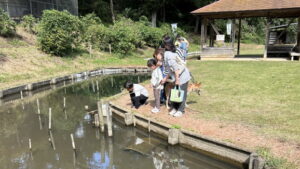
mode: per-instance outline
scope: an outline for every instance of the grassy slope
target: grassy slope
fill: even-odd
[[[203,86],[203,92],[201,96],[191,95],[189,100],[198,102],[190,105],[194,108],[199,110],[204,113],[199,114],[199,118],[201,117],[213,119],[224,120],[230,122],[237,122],[249,125],[253,125],[258,127],[260,131],[267,135],[275,136],[285,140],[291,140],[300,143],[300,103],[300,77],[300,63],[298,62],[224,62],[219,61],[209,62],[201,62],[193,61],[189,63],[190,69],[197,80],[202,82]]]
[[[20,38],[8,39],[0,38],[0,89],[7,88],[9,87],[43,79],[47,79],[51,77],[69,74],[71,73],[103,67],[122,66],[145,66],[145,62],[144,58],[152,56],[153,49],[149,49],[139,50],[133,54],[125,58],[121,58],[115,55],[111,55],[107,53],[96,51],[94,51],[92,57],[85,50],[75,52],[72,57],[61,58],[59,57],[50,56],[39,51],[34,43],[35,42],[34,37],[27,34],[19,28],[18,33],[23,36],[21,40]]]

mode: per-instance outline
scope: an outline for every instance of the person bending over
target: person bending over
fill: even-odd
[[[131,98],[132,106],[138,109],[140,106],[145,104],[149,96],[147,91],[146,88],[139,84],[133,84],[132,82],[128,81],[124,84],[124,88],[126,88],[129,93]]]

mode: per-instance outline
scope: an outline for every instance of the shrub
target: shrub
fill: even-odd
[[[10,19],[8,15],[4,10],[0,9],[0,35],[3,36],[13,36],[16,32],[16,23],[12,20]]]
[[[25,28],[26,31],[30,33],[36,33],[36,29],[37,19],[31,15],[25,15],[22,19],[21,25],[24,29]]]
[[[138,47],[142,46],[143,45],[142,36],[138,26],[131,20],[129,19],[121,18],[120,20],[116,21],[114,25],[111,26],[109,31],[107,32],[108,34],[108,41],[112,46],[113,50],[117,52],[117,53],[126,54]]]
[[[109,32],[108,28],[101,24],[98,25],[92,25],[87,28],[85,32],[84,39],[85,42],[90,44],[95,47],[93,48],[103,49],[103,50],[108,48],[109,42]]]
[[[69,54],[72,49],[77,47],[80,43],[80,36],[82,32],[82,24],[78,17],[74,16],[66,11],[49,10],[45,10],[42,16],[41,22],[38,27],[38,35],[37,33],[39,48],[40,46],[41,50],[47,53],[59,56],[63,56]]]

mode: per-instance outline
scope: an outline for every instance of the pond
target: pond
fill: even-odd
[[[134,82],[142,82],[149,79],[149,74],[135,74],[129,75],[117,74],[119,75],[110,75],[93,78],[77,83],[64,85],[60,84],[56,89],[39,91],[31,96],[26,97],[22,100],[10,101],[10,103],[3,103],[20,97],[18,94],[4,99],[0,108],[0,164],[1,168],[10,169],[67,169],[74,168],[83,169],[87,168],[94,169],[161,169],[166,168],[175,169],[214,169],[218,168],[231,169],[236,168],[225,163],[210,158],[206,156],[186,149],[179,146],[169,146],[167,142],[136,128],[125,126],[116,120],[113,121],[113,137],[109,138],[106,133],[101,133],[98,128],[94,128],[91,121],[85,110],[85,106],[89,106],[89,110],[93,110],[97,108],[96,101],[101,98],[112,96],[120,92],[125,81],[130,79]],[[48,116],[49,108],[51,108],[52,116],[52,129],[50,133],[48,129]],[[74,138],[76,146],[76,154],[72,148],[70,134],[74,134]],[[143,144],[142,151],[128,150],[139,144]],[[40,114],[38,114],[37,105],[37,99],[39,100]],[[31,140],[32,150],[29,150],[29,139]],[[64,96],[66,100],[66,107],[64,110]],[[24,93],[24,96],[29,95],[29,93]]]

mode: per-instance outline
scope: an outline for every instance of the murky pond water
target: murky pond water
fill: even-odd
[[[86,117],[85,105],[88,105],[90,110],[96,109],[96,101],[100,98],[114,95],[120,92],[121,87],[126,80],[130,79],[135,82],[144,81],[150,77],[147,75],[114,75],[99,77],[64,87],[59,87],[54,90],[46,90],[29,97],[10,103],[3,104],[0,108],[0,168],[11,169],[42,169],[46,168],[51,169],[69,169],[74,168],[83,169],[87,168],[96,169],[104,169],[108,168],[117,169],[161,169],[166,168],[175,169],[205,169],[226,168],[231,169],[235,167],[229,165],[212,159],[198,153],[190,151],[178,146],[168,146],[165,141],[159,139],[141,130],[131,127],[127,127],[115,120],[113,126],[114,137],[109,138],[106,133],[102,133],[97,129],[92,127],[91,121]],[[126,149],[126,147],[140,144],[144,144],[142,153]],[[52,110],[52,130],[49,134],[48,125],[48,112],[50,107]],[[74,134],[75,142],[77,150],[75,154],[72,148],[70,134]],[[37,105],[37,99],[39,99],[41,114],[38,116]],[[19,94],[5,99],[3,100],[18,98]],[[29,150],[29,139],[31,139],[32,147],[32,151]],[[66,108],[65,110],[63,104],[64,96],[66,99]],[[54,138],[52,142],[50,135]]]

